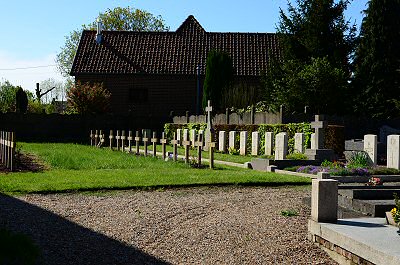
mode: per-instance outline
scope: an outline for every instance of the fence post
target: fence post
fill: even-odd
[[[10,132],[10,170],[13,171],[14,169],[14,162],[15,146],[15,134],[14,132]]]

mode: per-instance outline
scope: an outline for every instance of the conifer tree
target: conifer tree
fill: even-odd
[[[355,89],[354,98],[356,98],[356,110],[361,114],[374,117],[383,118],[391,118],[400,116],[400,32],[400,0],[370,0],[361,27],[359,47],[357,49],[354,63],[355,67],[354,87]]]

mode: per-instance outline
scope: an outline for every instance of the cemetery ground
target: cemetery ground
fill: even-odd
[[[144,157],[85,146],[69,144],[49,144],[19,143],[21,150],[35,155],[35,172],[0,173],[0,227],[5,227],[11,231],[27,235],[39,249],[39,260],[45,264],[154,264],[185,263],[228,264],[336,264],[324,252],[307,240],[307,220],[310,214],[310,208],[302,203],[302,198],[310,196],[310,179],[223,166],[218,166],[215,170],[193,168],[181,162],[164,161],[150,157]]]

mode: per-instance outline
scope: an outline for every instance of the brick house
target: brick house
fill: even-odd
[[[196,112],[198,80],[201,88],[205,73],[205,65],[208,52],[213,49],[223,50],[229,53],[233,60],[236,73],[235,82],[244,82],[257,87],[260,83],[260,75],[265,69],[271,52],[279,56],[279,48],[277,35],[272,33],[226,33],[206,32],[193,16],[189,16],[175,32],[144,32],[122,31],[100,31],[101,41],[96,41],[97,32],[87,30],[83,31],[71,72],[76,81],[87,82],[102,82],[112,95],[111,102],[111,112],[116,113],[131,113],[135,115],[165,118],[172,110],[176,114],[181,114],[188,110],[192,113]],[[199,71],[196,70],[199,65]]]

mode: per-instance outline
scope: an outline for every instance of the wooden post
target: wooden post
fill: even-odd
[[[135,141],[136,149],[136,155],[139,155],[140,154],[139,150],[140,144],[140,140],[141,138],[139,136],[139,131],[136,131]]]
[[[113,138],[114,138],[113,134],[113,130],[110,130],[109,141],[109,146],[112,151],[113,145]]]
[[[201,165],[201,159],[202,153],[203,141],[202,137],[203,139],[203,134],[199,134],[198,136],[198,140],[195,145],[197,146],[198,156],[198,164],[200,168]]]
[[[14,132],[10,132],[10,161],[9,166],[10,164],[9,169],[12,171],[14,171],[14,163],[15,147],[15,136]]]
[[[93,146],[93,139],[94,135],[93,134],[93,130],[90,130],[90,145]]]
[[[119,140],[121,139],[120,132],[118,129],[117,132],[115,139],[116,137],[116,146],[118,152],[120,149],[120,141]]]
[[[214,167],[214,150],[216,146],[216,142],[210,142],[209,145],[209,165],[210,169],[213,169]]]
[[[128,133],[128,139],[127,137],[128,141],[128,148],[130,154],[132,151],[132,143],[131,143],[133,139],[132,135],[132,131],[130,129]]]
[[[0,131],[0,161],[3,165],[4,161],[4,142],[3,144],[4,134],[3,136],[4,132],[2,131]]]
[[[94,146],[97,147],[98,143],[98,138],[99,134],[98,136],[98,130],[95,130],[94,141]]]
[[[179,141],[176,139],[177,135],[175,131],[173,135],[173,140],[171,142],[173,145],[173,161],[177,161],[177,146]]]
[[[162,146],[162,157],[164,161],[166,158],[166,149],[167,139],[165,139],[165,134],[166,133],[162,132],[162,136],[160,140],[160,142]]]
[[[123,153],[125,150],[125,141],[126,137],[125,134],[125,130],[122,130],[121,141],[121,148]]]
[[[156,152],[157,152],[156,148],[158,140],[157,137],[157,133],[155,132],[153,132],[153,139],[152,137],[151,141],[153,145],[153,156],[156,157]]]

